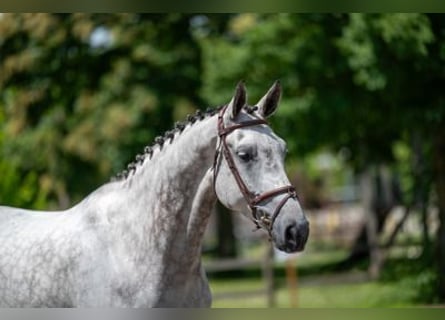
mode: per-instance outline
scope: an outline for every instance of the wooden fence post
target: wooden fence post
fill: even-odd
[[[298,295],[297,297],[298,289],[298,279],[297,275],[296,262],[295,264],[292,262],[296,261],[296,257],[289,256],[286,260],[286,281],[289,293],[289,302],[291,307],[294,308],[298,307]]]
[[[274,248],[270,241],[267,245],[265,257],[263,267],[263,277],[266,285],[267,307],[271,308],[276,306],[275,291],[274,265]]]

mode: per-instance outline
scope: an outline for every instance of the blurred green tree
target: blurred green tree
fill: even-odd
[[[49,199],[57,199],[57,207],[65,207],[96,187],[107,177],[123,168],[124,164],[157,135],[168,128],[174,119],[181,118],[202,103],[197,91],[200,86],[200,49],[189,33],[190,16],[178,14],[3,14],[0,19],[0,105],[6,120],[3,130],[4,137],[0,157],[25,172],[35,172],[41,182],[47,186]]]
[[[21,170],[5,159],[0,159],[0,203],[6,203],[11,206],[24,207],[30,207],[38,209],[43,209],[47,206],[46,199],[47,196],[45,188],[40,188],[37,174],[33,171],[25,173],[21,172]],[[5,119],[2,111],[0,108],[0,148],[2,148],[4,137],[3,129],[5,125]]]

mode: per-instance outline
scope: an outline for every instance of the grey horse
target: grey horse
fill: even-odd
[[[116,179],[101,186],[72,208],[58,212],[35,211],[0,206],[0,307],[207,307],[211,305],[211,295],[205,273],[201,264],[202,237],[216,199],[230,209],[242,213],[270,235],[271,240],[278,249],[288,252],[303,251],[310,228],[284,170],[285,142],[270,129],[265,119],[276,110],[281,94],[281,86],[277,81],[255,106],[248,106],[244,83],[239,84],[231,101],[225,106],[192,115],[184,122],[176,124],[175,129],[158,138]]]

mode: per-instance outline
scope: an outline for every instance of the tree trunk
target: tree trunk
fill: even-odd
[[[388,169],[383,167],[377,168],[368,167],[360,176],[361,188],[361,195],[363,207],[365,211],[366,220],[364,222],[347,259],[338,265],[341,268],[347,268],[364,259],[369,258],[372,266],[370,272],[375,275],[379,273],[380,260],[382,262],[380,249],[378,246],[378,238],[384,226],[387,217],[395,202],[392,196],[391,183],[390,175]]]
[[[405,211],[402,217],[399,221],[395,227],[392,231],[387,241],[384,245],[383,247],[386,249],[388,249],[393,246],[393,245],[398,234],[402,228],[407,219],[412,211],[411,206],[406,206],[405,209]]]
[[[370,261],[368,271],[371,279],[376,279],[379,277],[382,258],[382,253],[379,247],[378,238],[379,240],[379,212],[377,209],[381,206],[375,205],[379,200],[374,192],[375,189],[378,189],[380,179],[377,179],[376,183],[373,183],[373,174],[368,170],[362,174],[361,181],[362,198],[363,208],[366,218],[365,224],[368,246],[368,250]],[[380,172],[376,172],[377,177],[379,177]],[[373,187],[377,185],[377,188]]]
[[[428,216],[429,199],[431,184],[431,168],[427,164],[427,153],[425,143],[424,144],[425,139],[423,135],[420,131],[415,131],[412,136],[412,170],[414,181],[414,187],[411,206],[419,208],[421,216],[422,230],[422,238],[423,252],[424,256],[429,256],[431,252],[431,243],[429,235]]]
[[[439,289],[438,293],[441,301],[445,301],[445,129],[439,134],[437,134],[434,143],[434,151],[435,185],[438,203],[439,217],[439,227],[437,231],[436,254],[439,282],[438,280]]]

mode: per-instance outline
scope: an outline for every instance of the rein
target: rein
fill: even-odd
[[[292,185],[289,185],[267,191],[260,194],[251,192],[242,178],[236,166],[233,156],[228,147],[226,137],[236,129],[265,124],[269,123],[263,119],[258,119],[246,121],[227,127],[224,124],[223,118],[228,105],[227,105],[218,113],[218,135],[220,139],[218,147],[215,155],[213,168],[214,170],[214,177],[213,181],[215,185],[220,163],[219,156],[222,153],[227,162],[231,172],[235,179],[237,184],[251,211],[253,220],[258,229],[260,229],[261,225],[265,226],[270,236],[271,234],[274,223],[282,208],[289,199],[296,199],[297,197],[295,189]],[[258,212],[257,208],[259,204],[269,199],[282,194],[287,194],[279,203],[275,209],[271,217],[264,215],[258,218]]]

